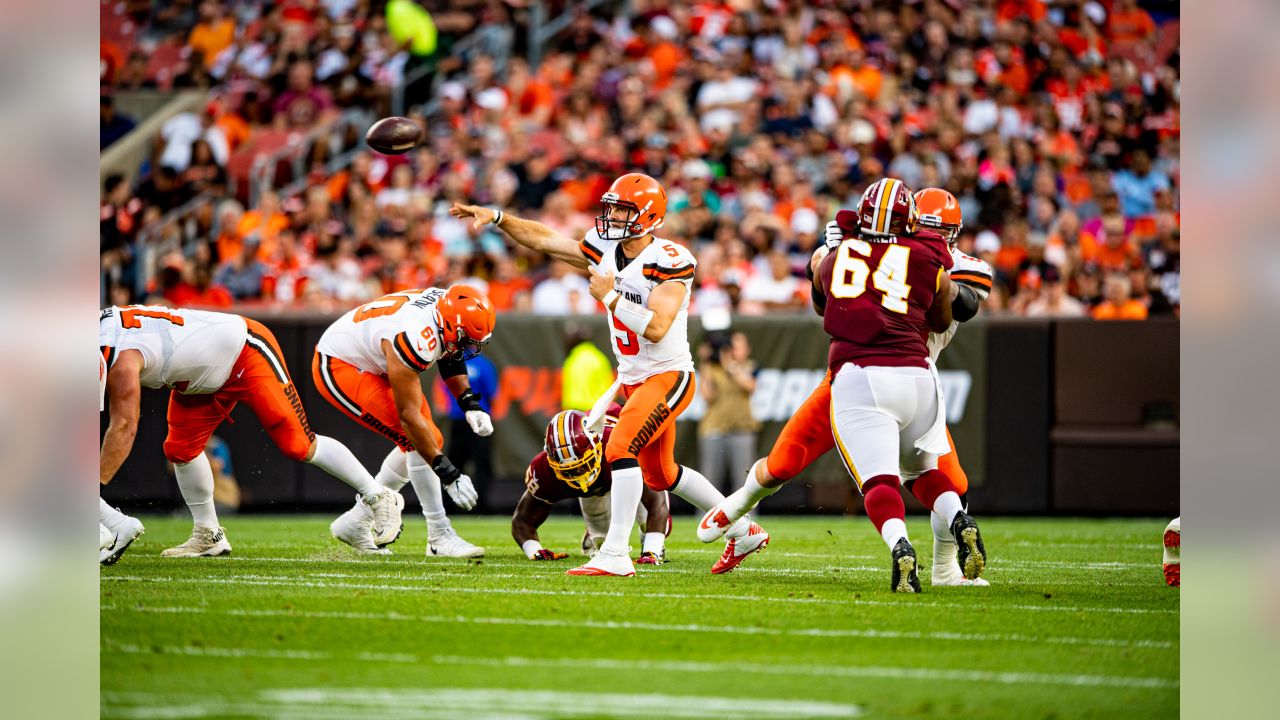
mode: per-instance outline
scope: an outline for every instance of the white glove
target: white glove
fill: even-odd
[[[472,431],[477,435],[483,437],[487,437],[493,433],[493,426],[491,418],[486,412],[474,410],[465,412],[465,418]]]
[[[834,220],[826,224],[824,232],[824,243],[828,249],[833,249],[838,246],[844,239],[844,232]]]
[[[452,501],[463,510],[472,510],[478,502],[478,494],[469,476],[462,474],[452,483],[444,486]]]

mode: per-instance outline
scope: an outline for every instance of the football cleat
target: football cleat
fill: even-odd
[[[136,518],[125,516],[126,520],[118,524],[114,530],[108,530],[111,535],[111,539],[108,545],[100,548],[100,564],[107,566],[115,564],[135,540],[146,532],[143,524]]]
[[[1163,573],[1166,584],[1171,587],[1180,587],[1180,516],[1171,521],[1165,530],[1163,537]]]
[[[191,536],[187,541],[178,546],[164,550],[161,554],[162,557],[212,557],[230,555],[233,550],[226,537],[224,528],[210,528],[195,526]]]
[[[631,559],[628,554],[616,555],[602,551],[596,553],[594,557],[582,566],[568,570],[565,574],[573,576],[607,576],[630,577],[635,575],[635,570]]]
[[[391,551],[380,547],[373,540],[373,527],[374,519],[372,510],[364,503],[358,499],[355,506],[333,521],[330,526],[330,531],[334,538],[349,545],[361,554],[391,555]]]
[[[951,531],[957,545],[957,561],[964,577],[971,580],[978,578],[985,569],[986,555],[984,544],[976,522],[964,512],[960,512],[955,517],[951,525]]]
[[[660,565],[665,563],[665,551],[661,554],[656,553],[649,551],[641,553],[640,557],[636,560],[636,564],[655,565]]]
[[[403,497],[397,492],[384,488],[382,491],[363,496],[360,500],[372,510],[374,543],[379,547],[383,547],[394,542],[399,536],[403,528],[401,516],[404,503]]]
[[[426,552],[427,556],[462,558],[476,558],[483,557],[485,553],[485,548],[473,544],[461,538],[451,526],[437,534],[433,534],[429,539]]]
[[[721,504],[717,504],[705,513],[697,527],[697,535],[699,540],[705,543],[709,543],[721,538],[738,518],[730,516],[721,508]]]
[[[731,571],[739,565],[751,554],[763,550],[767,547],[770,537],[762,527],[755,523],[750,523],[747,534],[739,537],[729,539],[721,558],[712,566],[711,574],[723,574]]]
[[[892,552],[892,561],[891,592],[921,593],[922,591],[917,572],[917,558],[913,547],[906,538],[901,538],[895,546]]]
[[[603,538],[594,538],[590,536],[589,531],[584,532],[581,544],[581,550],[583,555],[589,558],[594,556],[603,543]]]

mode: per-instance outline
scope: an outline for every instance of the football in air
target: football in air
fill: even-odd
[[[366,135],[366,141],[369,146],[378,152],[389,155],[397,155],[405,153],[416,147],[422,136],[422,130],[415,122],[403,117],[389,117],[378,121],[369,128]]]

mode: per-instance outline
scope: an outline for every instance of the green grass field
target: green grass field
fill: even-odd
[[[190,534],[188,521],[144,516],[148,531],[118,564],[101,572],[102,716],[128,718],[549,718],[1084,718],[1172,718],[1179,710],[1179,595],[1160,581],[1161,520],[1066,520],[980,519],[990,557],[989,588],[929,588],[920,597],[890,594],[887,550],[864,517],[763,518],[773,537],[771,547],[726,577],[707,573],[721,546],[697,543],[691,517],[678,517],[666,564],[628,579],[565,577],[579,556],[555,563],[528,562],[510,539],[506,518],[455,518],[462,536],[489,548],[483,561],[424,559],[425,529],[420,516],[405,515],[407,528],[391,558],[358,558],[327,535],[328,518],[310,516],[226,518],[232,558],[166,561],[157,554]],[[555,517],[541,533],[546,547],[576,551],[582,522]],[[931,547],[927,519],[915,517],[908,527],[926,569]]]

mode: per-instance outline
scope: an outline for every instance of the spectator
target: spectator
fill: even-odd
[[[738,309],[745,314],[763,314],[767,312],[796,311],[805,308],[808,302],[808,292],[799,278],[793,275],[789,258],[784,252],[777,250],[768,254],[768,272],[758,273],[747,282],[742,291],[742,306]]]
[[[259,237],[256,233],[245,236],[240,253],[237,257],[226,263],[219,269],[215,283],[225,288],[235,300],[240,301],[261,299],[263,294],[263,284],[268,268],[259,258]]]
[[[1146,150],[1134,150],[1131,161],[1131,168],[1122,170],[1115,174],[1112,185],[1119,198],[1124,216],[1128,218],[1153,214],[1156,208],[1155,196],[1158,191],[1168,191],[1171,183],[1166,176],[1152,168],[1151,159]]]
[[[273,254],[278,234],[289,225],[288,217],[282,212],[278,195],[273,191],[268,190],[262,193],[258,208],[244,213],[237,226],[237,233],[242,239],[256,234],[259,245],[259,257],[264,260]]]
[[[585,326],[571,322],[565,327],[566,358],[562,366],[561,379],[561,404],[563,409],[575,409],[589,413],[597,400],[606,393],[614,381],[615,373],[609,359],[591,339],[591,335]]]
[[[488,296],[496,311],[502,312],[517,309],[528,309],[530,302],[529,294],[533,286],[532,282],[520,272],[515,260],[509,257],[501,257],[495,260],[493,276],[489,279]]]
[[[554,260],[549,263],[549,276],[535,287],[532,296],[532,312],[542,315],[560,315],[589,314],[597,312],[598,303],[590,296],[588,283],[586,279],[575,273],[571,267],[562,261]]]
[[[1122,273],[1112,273],[1106,276],[1103,287],[1104,300],[1092,310],[1092,318],[1099,320],[1139,320],[1146,319],[1148,315],[1147,307],[1132,297],[1133,291],[1131,282],[1128,276]]]
[[[1081,302],[1070,296],[1059,272],[1051,266],[1042,276],[1042,286],[1038,297],[1027,304],[1024,313],[1027,317],[1048,318],[1084,318],[1090,313]]]
[[[200,22],[192,29],[186,44],[192,50],[200,53],[206,67],[212,67],[217,57],[222,51],[231,46],[235,39],[236,25],[234,19],[229,16],[223,3],[212,0],[205,0],[199,4]]]
[[[288,89],[275,100],[273,108],[278,126],[294,128],[309,129],[320,123],[329,121],[335,117],[334,103],[328,89],[314,85],[313,79],[314,67],[309,60],[297,60],[290,65],[288,71]]]
[[[114,99],[108,95],[103,95],[100,99],[100,150],[106,148],[132,131],[136,124],[134,120],[127,115],[117,112],[114,105]]]
[[[756,386],[756,367],[750,356],[750,346],[744,333],[736,332],[730,337],[716,335],[709,338],[707,357],[699,369],[699,390],[707,404],[707,410],[698,425],[700,469],[710,482],[728,493],[740,485],[757,456],[756,437],[760,425],[752,415],[751,398]]]

